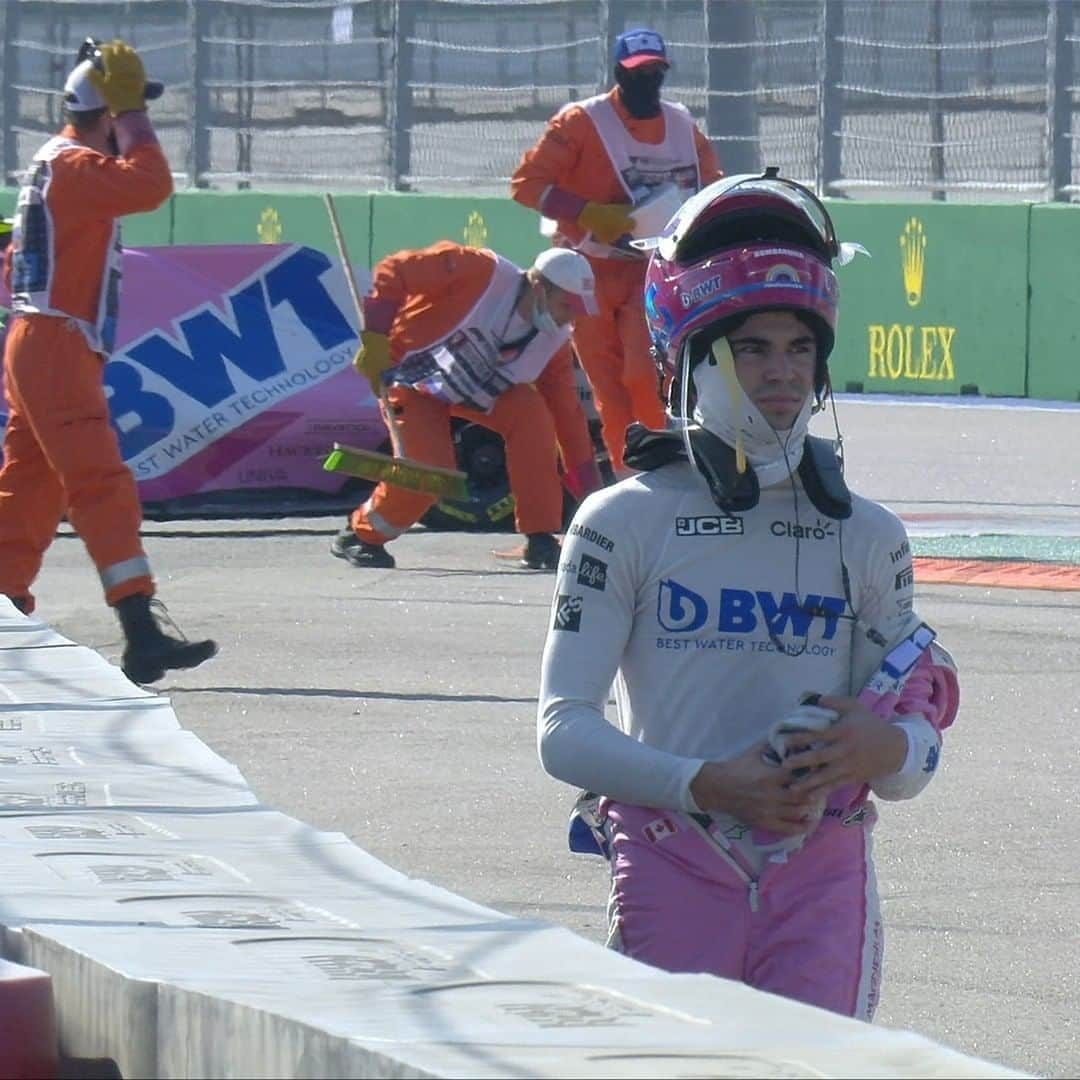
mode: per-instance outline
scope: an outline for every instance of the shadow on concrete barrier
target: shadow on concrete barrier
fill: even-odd
[[[385,866],[340,834],[321,831],[260,804],[237,770],[179,725],[168,700],[133,685],[94,651],[70,642],[0,598],[0,837],[4,868],[0,889],[0,939],[3,955],[51,976],[62,1053],[70,1060],[112,1065],[124,1077],[528,1076],[653,1077],[677,1075],[754,1076],[1004,1077],[1025,1075],[957,1052],[912,1033],[868,1025],[706,975],[671,975],[638,963],[548,923],[509,917]]]

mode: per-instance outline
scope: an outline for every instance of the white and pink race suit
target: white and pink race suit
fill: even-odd
[[[888,800],[914,797],[937,768],[942,731],[955,717],[959,694],[952,660],[913,613],[913,562],[903,523],[885,507],[853,494],[851,516],[842,521],[817,512],[798,475],[762,490],[756,507],[741,513],[720,512],[700,474],[683,460],[594,493],[581,506],[565,537],[542,666],[537,732],[541,759],[549,774],[597,796],[580,804],[612,866],[609,943],[635,958],[674,972],[708,972],[851,1016],[871,1019],[877,1002],[884,943],[870,842],[876,814],[869,792]],[[878,714],[903,726],[910,750],[902,769],[863,788],[835,792],[813,832],[794,841],[763,834],[726,815],[699,813],[688,787],[705,760],[730,760],[765,739],[772,725],[795,711],[803,692],[858,696]],[[611,724],[603,714],[613,685],[618,718]]]

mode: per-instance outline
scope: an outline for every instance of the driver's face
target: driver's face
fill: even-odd
[[[817,342],[811,330],[791,311],[776,311],[756,314],[747,319],[728,339],[738,380],[743,390],[773,428],[785,430],[791,427],[807,399],[813,393],[817,356]]]

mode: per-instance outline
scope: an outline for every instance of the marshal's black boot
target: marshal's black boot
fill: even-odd
[[[186,638],[169,616],[162,602],[142,594],[138,594],[119,601],[115,606],[127,643],[120,663],[124,674],[135,683],[146,684],[158,680],[169,670],[194,668],[217,653],[217,644],[212,640],[191,641]],[[180,636],[164,633],[162,622],[173,630]]]
[[[520,563],[521,568],[537,570],[555,570],[558,566],[561,548],[557,539],[551,533],[534,533],[527,535]]]
[[[346,528],[339,531],[331,543],[331,552],[334,556],[345,560],[355,567],[362,568],[395,568],[395,558],[383,545],[365,543],[358,538],[351,528]]]

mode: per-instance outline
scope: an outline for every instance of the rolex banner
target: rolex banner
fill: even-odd
[[[857,203],[831,200],[829,206],[840,241],[857,241],[871,252],[838,269],[841,298],[837,344],[830,363],[834,389],[939,395],[972,394],[1021,397],[1026,394],[1029,206]]]

